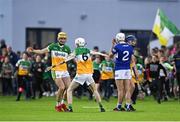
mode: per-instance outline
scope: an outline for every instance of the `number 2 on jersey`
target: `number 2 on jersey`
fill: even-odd
[[[123,54],[122,61],[126,61],[130,59],[129,58],[128,55],[129,57],[129,52],[127,51],[123,51]],[[116,55],[116,58],[118,58],[118,52]]]
[[[123,51],[123,56],[122,60],[125,61],[129,60],[129,56],[128,58],[129,55],[129,52],[127,51]]]

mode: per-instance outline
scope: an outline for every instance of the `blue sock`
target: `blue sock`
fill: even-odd
[[[130,103],[126,103],[127,108],[129,109],[131,104]]]
[[[121,109],[122,104],[117,104],[117,108],[120,109]]]

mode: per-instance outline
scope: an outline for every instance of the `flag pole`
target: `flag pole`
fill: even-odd
[[[150,48],[150,43],[152,39],[153,35],[153,32],[151,31],[149,39],[149,43],[147,49],[148,47],[148,54],[149,56],[151,51]]]
[[[147,49],[148,47],[148,54],[149,56],[151,51],[150,48],[150,42],[152,41],[153,33],[154,24],[153,27],[151,30],[151,31],[149,39],[149,43]],[[154,22],[155,23],[157,15],[159,11],[159,9],[158,7],[156,14]]]

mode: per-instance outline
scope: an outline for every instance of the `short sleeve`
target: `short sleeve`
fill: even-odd
[[[67,46],[68,52],[69,55],[71,52],[71,50],[69,46]]]
[[[49,53],[51,51],[54,44],[55,43],[51,43],[47,48]]]
[[[112,53],[115,54],[117,53],[117,44],[116,46],[114,46],[113,50],[112,48]]]
[[[19,65],[21,61],[21,59],[17,61],[16,66],[17,67],[19,67]]]

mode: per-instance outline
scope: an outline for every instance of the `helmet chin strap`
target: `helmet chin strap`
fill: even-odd
[[[61,46],[65,45],[59,42],[59,45]]]
[[[79,46],[78,44],[78,47],[84,47],[88,44],[86,43],[85,42],[84,46]]]

